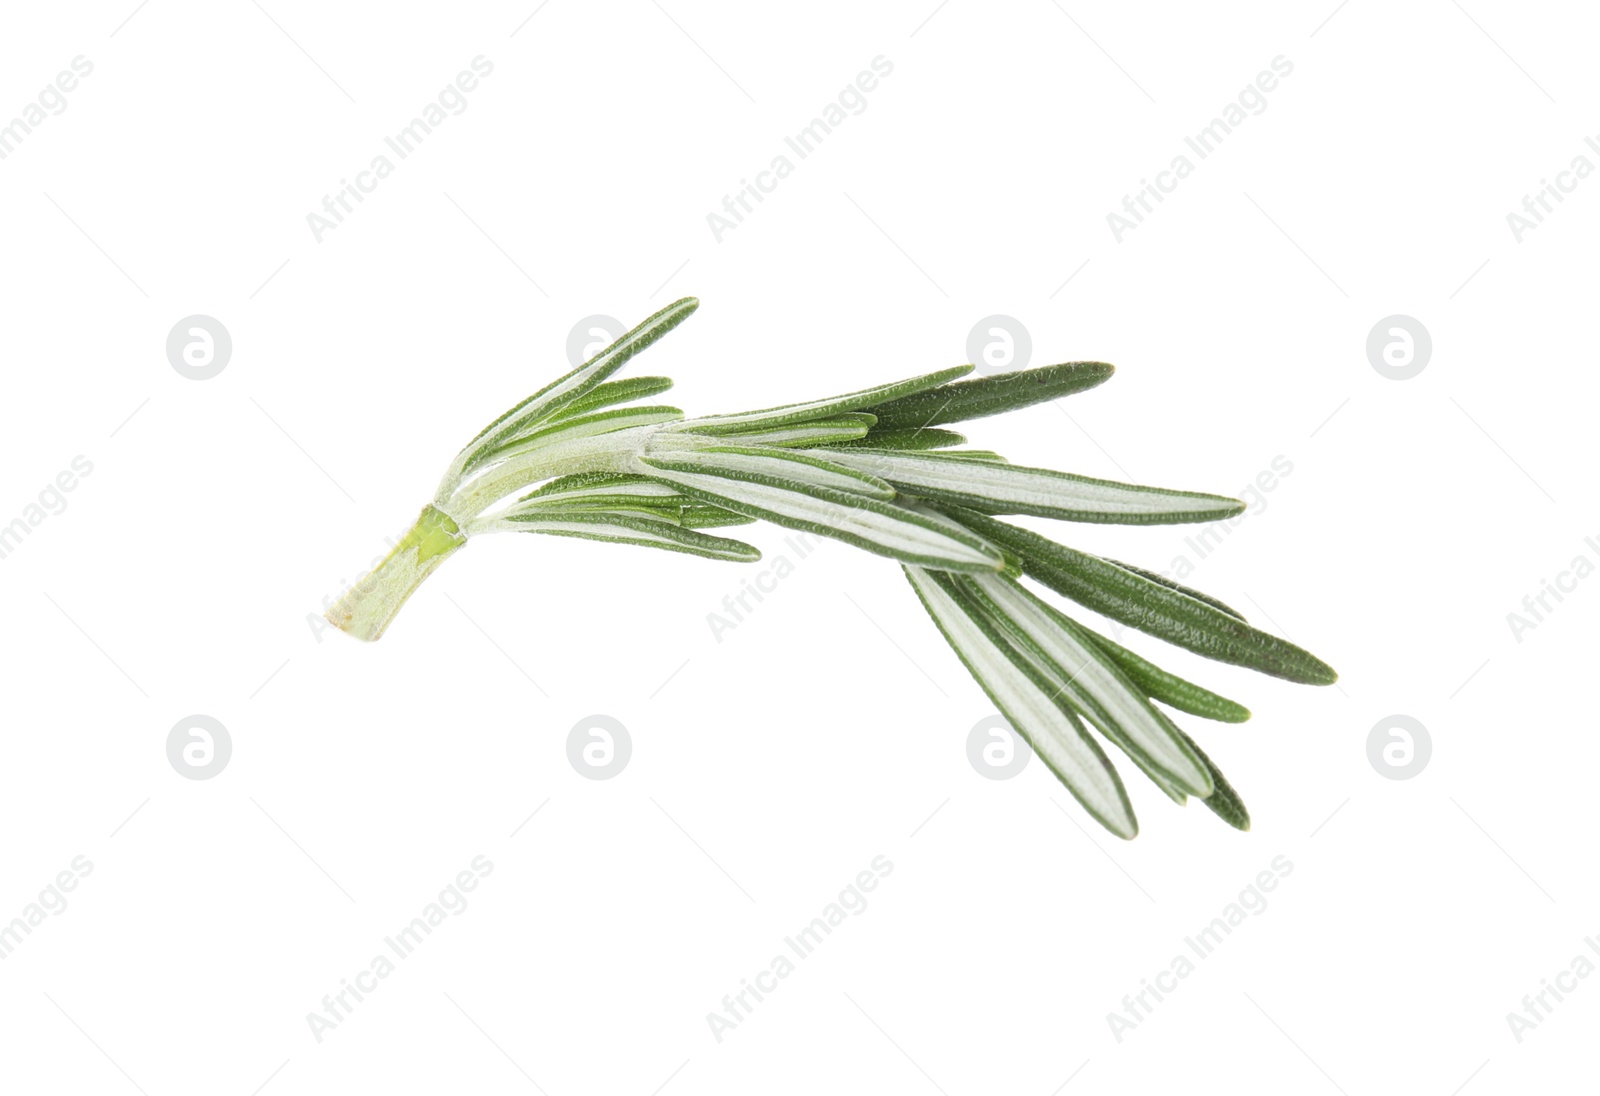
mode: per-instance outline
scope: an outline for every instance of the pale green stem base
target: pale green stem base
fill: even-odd
[[[432,504],[422,510],[416,523],[379,566],[358,581],[324,616],[335,626],[358,639],[366,641],[377,640],[411,594],[446,559],[466,543],[466,538],[455,521]]]

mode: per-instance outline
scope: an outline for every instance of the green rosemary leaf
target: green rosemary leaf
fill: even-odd
[[[1139,829],[1122,781],[1101,748],[1058,699],[1056,687],[1007,641],[1006,637],[949,575],[908,565],[903,569],[929,614],[961,661],[1009,722],[1077,800],[1105,828],[1123,839],[1133,839]]]
[[[735,540],[712,536],[644,515],[600,512],[555,512],[550,514],[537,513],[484,520],[471,528],[472,533],[502,531],[537,533],[652,547],[727,561],[753,562],[762,558],[759,549]]]
[[[1090,523],[1161,524],[1213,520],[1234,515],[1244,510],[1244,502],[1219,496],[1120,483],[1042,469],[1015,466],[997,460],[975,459],[969,454],[876,452],[863,450],[832,450],[834,460],[882,478],[914,495],[962,506],[984,513],[1017,513]]]
[[[1241,723],[1249,720],[1251,712],[1243,706],[1164,670],[1124,647],[1079,623],[1079,628],[1122,670],[1125,675],[1149,697],[1186,713],[1222,722]]]
[[[1049,588],[1105,616],[1212,659],[1241,666],[1298,683],[1326,685],[1338,680],[1334,669],[1292,643],[1263,632],[1213,606],[1092,555],[1063,546],[1033,532],[966,510],[946,509],[961,524],[1021,557],[1024,572]]]
[[[754,518],[715,506],[695,501],[686,503],[679,514],[680,524],[686,528],[714,528],[750,524],[754,522]]]
[[[1241,621],[1246,621],[1244,615],[1220,600],[1188,587],[1182,585],[1157,573],[1108,557],[1101,557],[1110,563],[1200,601],[1204,602]]]
[[[942,451],[931,455],[947,457],[964,460],[1005,464],[1009,463],[1008,459],[997,452],[990,450],[954,450]]]
[[[1186,806],[1189,796],[1187,792],[1175,784],[1161,772],[1131,753],[1130,758],[1153,783],[1174,802],[1180,806]],[[1062,710],[1080,733],[1086,733],[1081,715],[1070,705],[1062,705]],[[1052,682],[1059,689],[1060,682]]]
[[[681,420],[683,413],[680,409],[664,406],[630,406],[562,419],[540,426],[533,427],[529,431],[501,444],[487,444],[471,455],[461,469],[464,475],[488,463],[560,443],[641,426],[655,425]]]
[[[502,511],[498,511],[483,520],[503,519],[508,520],[525,520],[560,519],[570,515],[619,515],[666,523],[675,527],[682,524],[677,508],[658,507],[642,502],[631,504],[622,502],[609,505],[576,503],[564,505],[519,505]],[[476,524],[469,523],[469,528],[478,528]]]
[[[502,444],[516,435],[525,427],[548,418],[599,385],[634,356],[668,333],[698,308],[698,300],[691,297],[676,301],[649,317],[585,363],[514,406],[481,431],[467,450],[481,449],[480,440],[486,445]]]
[[[1000,630],[1013,648],[1030,662],[1054,688],[1054,695],[1058,701],[1064,698],[1068,701],[1060,706],[1075,728],[1082,732],[1083,726],[1080,714],[1080,704],[1069,692],[1072,682],[1057,666],[1037,652],[1036,648],[1020,639],[1014,631],[1002,625]],[[1170,798],[1179,805],[1187,805],[1188,792],[1152,763],[1144,753],[1130,749],[1126,738],[1107,735],[1140,770]]]
[[[1204,766],[1138,688],[1076,624],[1010,578],[990,576],[963,576],[959,583],[1012,639],[1040,664],[1065,698],[1143,768],[1152,768],[1184,792],[1203,797],[1213,791]]]
[[[682,503],[682,497],[671,485],[644,476],[606,473],[579,473],[552,480],[526,495],[520,501],[538,500],[542,503],[564,503],[578,501],[659,499],[665,502]]]
[[[653,468],[671,472],[707,474],[777,487],[814,486],[885,500],[895,497],[895,489],[884,481],[818,455],[779,449],[729,445],[697,445],[680,448],[670,443],[648,446],[642,459]]]
[[[937,568],[964,571],[1001,571],[1014,564],[1003,551],[945,516],[917,513],[880,499],[801,482],[763,482],[704,471],[693,472],[664,469],[654,458],[640,457],[639,463],[675,485],[684,493],[715,506],[783,526],[834,538],[880,555]]]
[[[826,445],[860,439],[868,435],[874,420],[870,414],[848,413],[828,418],[775,426],[762,426],[739,432],[722,434],[725,440],[743,445],[800,446]]]
[[[1247,831],[1251,828],[1248,811],[1239,795],[1208,755],[1185,733],[1174,725],[1174,730],[1187,741],[1190,746],[1206,765],[1214,787],[1213,793],[1203,801],[1210,810],[1231,826],[1241,831]]]
[[[972,532],[960,523],[917,498],[902,494],[893,501],[896,508],[916,514],[920,519],[932,523],[951,536],[957,538],[971,536]],[[995,572],[1011,578],[1021,578],[1022,572],[1020,559],[1006,549],[993,545],[988,546],[1000,556],[1001,564],[998,568],[987,569],[981,573]]]
[[[972,370],[972,365],[963,365],[902,381],[877,386],[857,392],[817,400],[736,414],[711,416],[686,421],[674,429],[715,434],[737,432],[755,425],[777,425],[833,416],[845,412],[862,410],[879,403],[935,386],[964,375]]]
[[[524,496],[506,509],[495,512],[493,517],[504,518],[515,516],[581,512],[608,512],[628,514],[679,524],[685,497],[667,484],[641,476],[598,473],[586,473],[561,477]]]
[[[666,391],[674,387],[671,378],[646,376],[606,382],[597,386],[585,395],[567,404],[553,414],[551,418],[571,418],[605,407],[649,397]]]
[[[937,449],[966,443],[966,438],[957,432],[937,429],[906,428],[902,427],[883,429],[876,426],[859,439],[830,443],[841,448],[864,448],[893,451]]]
[[[948,384],[871,406],[882,427],[926,427],[990,416],[1093,388],[1108,379],[1114,372],[1114,366],[1098,362],[1073,362],[1046,366]]]
[[[924,458],[959,461],[972,461],[1005,464],[1010,463],[1003,455],[991,450],[941,450],[930,452],[888,449],[865,446],[847,446],[838,446],[853,458],[852,463],[862,463],[875,456],[895,460],[902,458],[913,459]],[[820,452],[829,453],[834,452],[834,446]]]

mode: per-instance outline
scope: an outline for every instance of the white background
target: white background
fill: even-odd
[[[1600,933],[1593,860],[1593,638],[1600,582],[1585,582],[1518,643],[1505,619],[1600,534],[1591,499],[1593,257],[1600,181],[1586,180],[1519,243],[1505,219],[1597,131],[1594,17],[1580,6],[1496,3],[1138,5],[1068,2],[734,5],[697,0],[356,5],[124,2],[6,7],[0,35],[0,121],[17,113],[80,54],[95,70],[0,166],[5,389],[0,524],[18,516],[78,454],[94,469],[0,566],[7,720],[0,774],[0,920],[17,916],[79,854],[94,870],[0,965],[0,1087],[17,1092],[780,1092],[1111,1093],[1181,1084],[1254,1093],[1569,1091],[1587,1071],[1600,979],[1591,977],[1518,1043],[1506,1018]],[[966,760],[966,733],[991,710],[888,561],[828,542],[719,643],[706,621],[752,568],[557,538],[486,538],[444,566],[374,646],[308,624],[410,522],[456,448],[504,408],[565,369],[568,330],[595,312],[632,322],[688,293],[701,311],[629,370],[676,377],[675,404],[701,414],[820,396],[962,362],[973,323],[1001,312],[1027,325],[1037,363],[1095,357],[1120,367],[1106,387],[967,430],[1016,461],[1177,487],[1236,493],[1281,455],[1294,469],[1190,579],[1334,664],[1339,688],[1295,687],[1137,637],[1137,650],[1252,707],[1243,727],[1184,720],[1245,796],[1255,827],[1243,835],[1129,777],[1144,832],[1123,844],[1091,823],[1037,761],[1012,781],[983,780]],[[855,915],[720,1044],[705,1020],[879,854],[895,866]],[[455,915],[319,1043],[305,1020],[480,853],[495,867]],[[1105,218],[1281,54],[1294,72],[1140,227],[1116,241]],[[880,54],[893,75],[720,244],[705,219]],[[1106,1020],[1279,855],[1294,865],[1269,901],[1120,1043]],[[305,219],[480,54],[494,73],[319,244]],[[1067,542],[1161,570],[1186,553],[1183,528],[1053,527]],[[582,779],[564,753],[573,723],[600,712],[627,725],[635,753],[615,780]],[[167,364],[167,331],[196,312],[225,323],[235,348],[221,376],[194,383]],[[169,728],[197,712],[228,727],[234,755],[215,779],[183,780],[165,756]],[[1396,383],[1368,364],[1367,332],[1396,312],[1424,322],[1435,347],[1422,375]],[[1367,760],[1368,732],[1397,712],[1428,727],[1434,755],[1419,777],[1387,780]],[[769,559],[789,554],[779,529],[747,528]]]

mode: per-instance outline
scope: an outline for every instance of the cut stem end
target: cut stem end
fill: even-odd
[[[380,637],[408,598],[426,578],[467,541],[456,522],[431,504],[424,507],[414,525],[377,568],[362,577],[325,615],[334,626],[360,640],[375,641]]]

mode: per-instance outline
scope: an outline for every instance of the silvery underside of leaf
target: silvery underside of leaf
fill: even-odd
[[[644,403],[672,386],[667,377],[612,378],[622,366],[694,313],[699,302],[687,297],[657,312],[600,353],[505,412],[460,449],[410,534],[327,614],[332,623],[361,639],[376,640],[422,580],[473,537],[491,533],[530,533],[644,547],[730,562],[754,562],[761,553],[746,542],[705,531],[760,521],[833,538],[898,563],[936,627],[979,686],[1073,796],[1111,833],[1130,839],[1139,829],[1127,791],[1102,743],[1108,743],[1176,803],[1197,797],[1233,827],[1248,829],[1248,813],[1224,775],[1166,709],[1229,724],[1250,718],[1244,706],[1168,672],[1075,619],[1026,583],[1034,583],[1110,620],[1206,656],[1296,682],[1329,685],[1337,675],[1307,651],[1253,627],[1226,604],[1149,571],[1066,546],[999,517],[1015,515],[1085,524],[1161,524],[1220,520],[1243,512],[1239,500],[1206,493],[1124,483],[1011,463],[996,452],[960,448],[967,440],[944,425],[1011,411],[1094,388],[1114,373],[1104,362],[1073,362],[972,379],[967,364],[835,396],[759,410],[690,418],[675,407]]]

